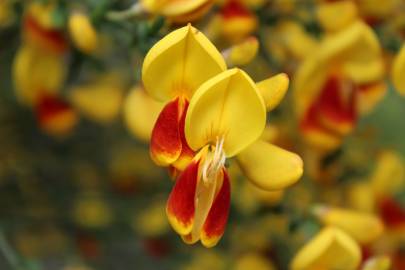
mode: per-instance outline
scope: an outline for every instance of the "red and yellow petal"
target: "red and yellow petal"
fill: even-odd
[[[180,138],[182,146],[181,152],[177,160],[172,164],[176,169],[181,171],[185,169],[192,160],[195,154],[195,153],[189,146],[186,140],[184,131],[185,129],[185,120],[188,107],[188,102],[186,101],[182,110],[181,118],[179,124]]]
[[[222,29],[224,36],[233,42],[237,42],[243,39],[256,30],[258,23],[256,16],[248,9],[242,4],[238,2],[240,1],[231,0],[223,7],[221,11],[222,25]]]
[[[37,117],[40,127],[46,132],[51,135],[62,135],[70,132],[76,124],[78,120],[77,114],[68,103],[59,98],[55,96],[43,95],[39,100],[36,109]]]
[[[357,118],[355,103],[356,101],[355,89],[353,83],[341,81],[338,78],[332,77],[327,80],[315,106],[318,106],[318,115],[323,125],[329,129],[343,135],[348,133],[352,130]]]
[[[230,205],[230,182],[229,177],[225,169],[223,169],[223,178],[222,185],[217,194],[214,201],[209,213],[203,226],[201,233],[201,240],[202,244],[206,247],[212,247],[216,245],[222,236],[224,232],[227,222],[229,213]]]
[[[179,98],[177,98],[170,102],[164,107],[159,116],[156,122],[152,131],[150,152],[153,160],[159,165],[163,166],[167,166],[177,160],[181,153],[182,149],[182,145],[180,132],[179,125],[179,121],[181,113],[180,110]]]
[[[181,173],[177,180],[169,197],[167,204],[166,211],[168,218],[169,222],[175,231],[181,235],[186,235],[190,233],[193,227],[195,211],[195,194],[197,185],[197,181],[199,176],[199,161],[194,161]]]
[[[24,18],[24,26],[23,24],[24,32],[24,36],[26,40],[47,51],[58,53],[63,53],[67,48],[67,42],[65,38],[61,32],[57,30],[51,29],[46,29],[39,24],[32,16],[28,15]]]
[[[306,142],[313,146],[322,150],[328,151],[336,149],[342,142],[342,138],[338,134],[334,133],[322,126],[322,125],[319,121],[317,108],[315,106],[311,106],[305,116],[301,121],[300,125],[300,129],[304,136]]]

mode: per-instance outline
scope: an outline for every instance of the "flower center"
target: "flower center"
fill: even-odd
[[[223,167],[225,163],[226,157],[225,153],[223,149],[224,139],[223,137],[219,137],[221,138],[217,138],[215,146],[211,146],[204,161],[202,168],[202,180],[207,184],[215,180]]]

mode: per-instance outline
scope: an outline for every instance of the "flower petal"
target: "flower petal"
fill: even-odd
[[[404,44],[396,57],[395,57],[392,68],[392,81],[396,90],[402,95],[405,95],[405,79],[403,75],[404,73],[405,75],[405,44]]]
[[[331,77],[325,83],[319,96],[315,102],[316,109],[321,123],[328,129],[343,135],[348,133],[352,130],[357,118],[357,114],[355,104],[356,98],[354,85],[350,82],[341,81],[339,78]]]
[[[135,87],[130,92],[126,98],[124,106],[124,114],[125,122],[130,132],[136,137],[141,140],[145,142],[149,142],[151,140],[151,136],[153,128],[164,106],[164,103],[158,102],[147,95],[145,91],[139,87]]]
[[[348,25],[353,22],[357,19],[358,13],[356,4],[350,1],[339,1],[337,2],[332,2],[320,3],[316,11],[317,19],[318,17],[319,22],[324,29],[331,32],[338,31],[345,28]]]
[[[325,225],[329,225],[337,227],[343,230],[361,244],[369,244],[378,238],[383,233],[384,227],[383,223],[379,218],[374,215],[357,211],[351,210],[332,207],[322,206],[318,206],[314,208],[314,213]]]
[[[181,235],[186,235],[190,233],[192,229],[194,221],[195,209],[195,196],[197,184],[197,181],[199,177],[199,161],[194,161],[182,172],[176,181],[168,200],[166,210],[167,215],[170,223],[174,230]]]
[[[184,95],[190,98],[194,92],[202,83],[226,69],[226,64],[221,54],[209,40],[205,37],[203,33],[189,25],[172,32],[166,36],[152,47],[146,56],[143,64],[142,73],[143,82],[146,90],[152,97],[162,101],[167,101],[178,95]]]
[[[336,269],[355,270],[359,266],[361,259],[361,255],[360,248],[356,242],[349,236],[338,228],[330,227],[326,227],[314,237],[314,238],[298,251],[292,262],[291,267],[292,270],[302,270],[325,269]]]
[[[362,85],[358,87],[356,107],[358,112],[363,115],[371,112],[374,108],[384,97],[388,89],[388,84],[382,80],[377,82],[365,85]]]
[[[244,71],[235,68],[226,71],[209,80],[200,87],[191,99],[186,118],[185,133],[187,141],[193,150],[197,150],[208,144],[215,142],[218,137],[224,136],[224,151],[228,157],[234,156],[258,138],[261,134],[265,126],[266,118],[265,106],[263,100],[254,83]]]
[[[259,47],[259,43],[256,37],[251,36],[247,38],[243,41],[239,43],[234,45],[225,52],[227,52],[229,57],[228,56],[227,60],[231,65],[236,66],[240,66],[245,65],[249,63],[256,57]]]
[[[223,169],[223,179],[221,188],[216,196],[209,213],[205,221],[201,234],[201,240],[202,244],[206,247],[212,247],[216,245],[222,236],[224,232],[227,223],[230,206],[230,183],[228,175],[225,169]]]
[[[179,125],[181,114],[180,101],[178,97],[165,106],[161,112],[158,118],[152,131],[150,150],[152,159],[160,166],[166,166],[176,161],[180,155],[182,150],[182,145],[180,132]]]
[[[78,121],[78,116],[74,109],[66,102],[59,97],[51,95],[43,94],[42,93],[36,106],[36,112],[38,121],[41,128],[46,132],[51,135],[64,135],[72,131],[72,130]]]
[[[267,111],[270,111],[276,107],[281,101],[284,97],[288,89],[289,83],[289,79],[286,73],[281,73],[267,79],[257,83],[257,87],[263,98],[265,102]]]
[[[13,74],[16,94],[19,101],[27,105],[32,105],[36,103],[41,93],[45,92],[49,94],[54,94],[60,90],[65,78],[65,67],[64,60],[60,55],[48,54],[31,46],[23,45],[18,51],[13,64]]]
[[[258,140],[237,155],[237,159],[244,173],[252,183],[261,188],[268,190],[273,190],[282,189],[296,182],[301,176],[303,172],[303,161],[298,155],[261,140]]]
[[[176,161],[172,164],[175,168],[181,171],[185,169],[194,157],[195,153],[189,146],[186,140],[184,131],[185,127],[185,122],[186,114],[189,105],[187,101],[186,101],[184,105],[183,110],[179,124],[180,138],[182,146],[182,149],[180,155]]]
[[[169,1],[153,0],[141,0],[142,3],[149,11],[159,13],[166,16],[174,16],[181,15],[185,13],[191,12],[196,9],[210,1],[211,0],[173,0]]]
[[[101,76],[96,80],[89,83],[76,86],[69,90],[70,100],[75,107],[85,116],[95,121],[106,124],[113,121],[119,114],[122,102],[124,89],[122,86],[120,78],[115,76],[112,74],[106,74]]]

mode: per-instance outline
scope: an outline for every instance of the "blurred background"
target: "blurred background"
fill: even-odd
[[[289,269],[294,256],[326,225],[333,225],[347,231],[358,243],[362,251],[361,262],[356,269],[405,270],[405,49],[401,49],[405,39],[405,0],[318,1],[314,0],[225,0],[220,1],[180,0],[154,1],[82,0],[40,0],[36,1],[0,0],[0,269],[20,270],[161,269]],[[143,58],[151,46],[168,33],[189,22],[204,33],[223,54],[229,66],[241,66],[256,82],[281,72],[288,74],[291,86],[281,105],[271,112],[264,136],[269,141],[299,154],[304,159],[304,175],[298,183],[284,190],[263,191],[248,183],[234,162],[228,165],[232,180],[232,199],[229,221],[223,238],[215,248],[207,249],[199,245],[187,246],[170,227],[165,214],[165,204],[173,184],[166,169],[156,166],[149,157],[148,143],[157,105],[149,100],[139,101],[142,92],[141,71]],[[370,259],[389,261],[378,268],[366,268]],[[313,120],[313,115],[321,115],[322,121]],[[186,9],[186,3],[196,2]],[[344,268],[324,268],[328,269],[351,270]],[[144,114],[151,116],[142,120]]]

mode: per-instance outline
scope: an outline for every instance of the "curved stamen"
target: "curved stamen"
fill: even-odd
[[[223,149],[224,139],[222,136],[221,138],[217,138],[214,153],[210,152],[207,155],[204,162],[202,169],[202,178],[205,183],[208,183],[209,181],[213,181],[215,180],[218,173],[223,166],[224,166],[226,157]]]

